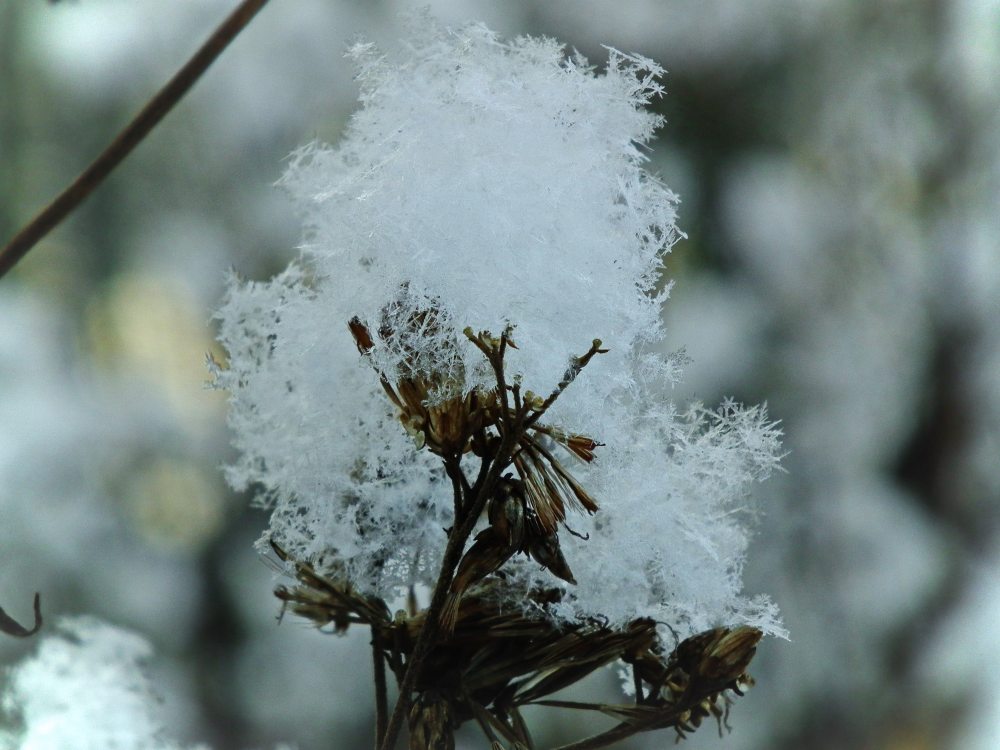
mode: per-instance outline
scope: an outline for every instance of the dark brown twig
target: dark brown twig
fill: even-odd
[[[601,348],[603,342],[599,339],[594,339],[590,348],[583,356],[573,358],[558,385],[552,392],[527,420],[525,424],[526,429],[532,427],[551,406],[568,386],[572,384],[581,371],[585,368],[596,354],[606,353],[610,350]]]
[[[524,414],[518,413],[512,416],[505,409],[503,420],[499,426],[502,436],[500,445],[491,460],[484,458],[469,500],[465,503],[456,502],[456,508],[461,506],[463,517],[455,517],[455,524],[449,536],[441,566],[424,622],[409,660],[399,691],[399,697],[391,715],[380,750],[391,750],[397,738],[404,716],[408,710],[410,697],[420,676],[425,659],[433,647],[440,628],[440,619],[457,568],[467,542],[494,489],[502,471],[509,465],[520,435]],[[489,347],[480,341],[481,347],[493,367],[498,379],[498,387],[502,392],[505,387],[503,379],[503,353],[509,331],[505,331],[497,348]]]
[[[224,21],[195,54],[145,106],[105,150],[68,187],[16,234],[0,252],[0,277],[4,276],[33,247],[80,205],[152,130],[186,93],[229,44],[265,4],[268,0],[244,0]]]
[[[461,458],[452,456],[444,461],[445,470],[452,482],[453,487],[454,507],[454,514],[456,519],[460,518],[464,507],[466,492],[468,488],[464,475],[460,466],[460,462]]]
[[[467,541],[477,521],[483,510],[501,471],[509,462],[515,441],[508,436],[503,441],[482,482],[477,482],[475,497],[470,505],[464,509],[465,516],[460,524],[456,518],[456,523],[449,537],[441,567],[424,622],[410,658],[399,691],[399,697],[390,718],[380,750],[391,750],[401,727],[402,720],[408,709],[409,699],[422,670],[424,661],[433,646],[440,627],[440,619],[455,572]]]
[[[0,631],[15,637],[28,637],[37,633],[40,629],[43,623],[40,606],[40,594],[35,592],[33,603],[34,624],[31,628],[27,628],[19,623],[8,615],[1,607],[0,609]]]
[[[372,638],[372,649],[374,676],[376,719],[376,737],[375,744],[376,748],[381,744],[386,730],[388,715],[387,692],[384,657],[384,645],[380,630],[374,623],[371,628]]]
[[[581,740],[560,746],[554,750],[595,750],[609,746],[642,731],[643,727],[639,725],[632,725],[625,723],[621,723],[603,733]]]

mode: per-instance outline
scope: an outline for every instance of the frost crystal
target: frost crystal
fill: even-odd
[[[674,622],[685,634],[721,621],[743,620],[774,633],[778,628],[771,604],[740,598],[740,572],[747,535],[738,514],[752,480],[763,477],[776,462],[777,434],[761,410],[728,405],[679,417],[662,395],[676,369],[676,360],[652,354],[661,339],[661,259],[680,235],[675,224],[676,197],[645,168],[645,150],[661,120],[644,106],[661,91],[657,64],[612,50],[603,73],[550,39],[522,38],[505,42],[481,25],[447,31],[422,18],[405,53],[395,61],[363,43],[350,50],[359,72],[362,104],[338,147],[312,143],[296,152],[282,181],[304,215],[303,259],[269,283],[232,283],[219,317],[230,366],[216,369],[217,383],[231,392],[230,421],[241,456],[228,475],[235,488],[253,487],[274,508],[268,535],[295,558],[344,573],[360,590],[391,597],[395,586],[432,583],[452,518],[452,488],[437,459],[403,431],[375,371],[434,381],[428,405],[496,384],[481,352],[461,334],[466,327],[499,333],[510,324],[518,348],[507,351],[508,377],[543,395],[560,383],[569,362],[599,337],[610,352],[597,357],[545,416],[546,423],[602,441],[594,464],[572,470],[602,505],[595,517],[573,516],[569,525],[591,537],[564,542],[578,581],[552,613],[558,616],[601,615],[618,624],[638,615]],[[508,578],[512,601],[543,572],[519,556]],[[363,320],[373,339],[366,357],[360,357],[346,323]]]

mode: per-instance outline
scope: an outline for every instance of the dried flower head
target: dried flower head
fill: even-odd
[[[453,729],[467,721],[475,721],[489,740],[534,746],[520,710],[529,705],[600,712],[620,722],[586,747],[602,747],[637,733],[673,727],[679,738],[699,727],[707,716],[716,719],[720,732],[727,724],[730,704],[754,683],[746,671],[763,633],[749,626],[715,628],[681,641],[672,652],[667,653],[652,619],[638,619],[616,629],[595,618],[562,624],[547,618],[530,618],[499,603],[496,580],[475,584],[456,610],[452,637],[440,642],[430,651],[409,712],[411,748],[453,748]],[[279,588],[278,595],[296,613],[322,626],[332,624],[338,629],[352,623],[370,626],[385,650],[378,655],[401,680],[413,656],[417,635],[424,626],[425,612],[390,618],[388,612],[352,590],[347,583],[317,574],[308,564],[295,565],[296,585]],[[634,683],[634,704],[612,704],[565,701],[549,697],[615,661],[627,663]],[[542,607],[564,596],[558,589],[541,589],[530,592],[531,598]]]

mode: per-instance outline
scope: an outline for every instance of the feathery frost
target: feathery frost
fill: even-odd
[[[747,536],[743,508],[750,484],[775,466],[779,435],[762,410],[730,405],[678,415],[665,396],[680,359],[660,356],[663,257],[680,235],[675,223],[676,197],[644,167],[648,145],[661,119],[644,106],[660,92],[661,69],[651,61],[609,50],[607,67],[599,72],[552,40],[527,37],[505,42],[480,24],[448,31],[423,18],[398,60],[360,43],[349,52],[360,74],[362,104],[337,147],[313,143],[294,153],[282,182],[304,217],[302,260],[268,283],[233,281],[218,317],[230,362],[216,370],[217,383],[231,393],[230,421],[241,457],[228,473],[235,488],[252,488],[274,509],[268,534],[294,557],[345,573],[359,589],[391,598],[394,587],[434,580],[452,513],[452,491],[436,457],[417,448],[401,427],[371,365],[385,373],[433,377],[439,386],[430,401],[495,384],[482,355],[461,333],[465,327],[498,333],[511,324],[517,348],[508,352],[507,372],[536,393],[547,394],[560,382],[570,359],[599,337],[610,351],[595,358],[546,415],[546,422],[604,442],[593,464],[572,469],[602,505],[595,517],[571,517],[572,529],[590,533],[589,542],[567,535],[564,544],[579,582],[552,613],[557,616],[604,615],[617,623],[642,614],[675,623],[682,635],[721,621],[743,621],[778,633],[776,613],[767,600],[742,598],[740,573]],[[511,568],[511,601],[543,571],[524,559]],[[373,334],[373,349],[363,362],[346,325],[356,315]]]

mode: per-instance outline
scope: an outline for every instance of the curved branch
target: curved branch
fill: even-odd
[[[38,632],[42,626],[43,622],[40,606],[40,594],[36,592],[34,596],[33,604],[34,622],[33,626],[29,628],[22,625],[11,617],[0,607],[0,631],[15,637],[28,637]]]
[[[0,279],[33,247],[80,205],[153,129],[187,92],[229,44],[265,4],[268,0],[243,0],[194,55],[146,105],[105,150],[68,187],[16,234],[0,252]]]

